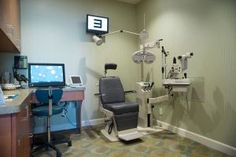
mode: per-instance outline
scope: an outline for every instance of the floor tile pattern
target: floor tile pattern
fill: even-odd
[[[82,133],[78,135],[72,135],[72,146],[68,148],[66,144],[57,145],[63,154],[63,157],[231,157],[227,155],[215,150],[209,148],[203,145],[188,139],[179,136],[168,131],[164,131],[148,135],[139,140],[137,140],[130,142],[111,142],[106,139],[100,132],[101,127],[89,127],[91,128],[82,129]],[[45,152],[45,151],[34,153],[34,157],[52,157],[56,154],[52,151]]]

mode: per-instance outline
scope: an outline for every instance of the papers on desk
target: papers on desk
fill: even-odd
[[[0,85],[0,105],[1,105],[5,104],[5,100],[3,94],[1,87]]]
[[[14,94],[10,95],[4,95],[4,98],[6,102],[9,101],[13,101],[17,96],[17,94]]]

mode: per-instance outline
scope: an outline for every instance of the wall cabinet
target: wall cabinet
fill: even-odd
[[[0,140],[1,138],[0,147],[1,157],[29,157],[30,155],[30,122],[28,105],[26,105],[26,107],[21,110],[21,112],[5,115],[0,115]]]
[[[10,52],[19,53],[21,49],[20,44],[20,0],[0,0],[0,52]]]

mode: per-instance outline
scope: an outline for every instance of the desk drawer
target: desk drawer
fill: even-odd
[[[73,101],[84,100],[84,92],[82,91],[65,91],[63,94],[61,101]]]

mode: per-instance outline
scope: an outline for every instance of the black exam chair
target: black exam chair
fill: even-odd
[[[49,150],[47,149],[51,148],[56,151],[56,155],[57,157],[61,157],[62,155],[60,151],[55,146],[56,142],[57,144],[62,143],[68,143],[68,146],[71,146],[72,144],[70,139],[64,139],[61,141],[52,141],[51,134],[51,121],[50,123],[51,116],[62,113],[63,111],[63,106],[59,104],[63,94],[63,90],[62,89],[54,88],[55,89],[50,88],[48,89],[37,89],[35,93],[37,99],[39,103],[36,107],[32,109],[32,114],[33,116],[42,117],[47,117],[47,142],[46,142],[43,144],[38,146],[32,150],[32,154],[37,151],[43,149],[43,148]]]
[[[101,106],[101,110],[104,112],[107,117],[106,121],[107,123],[105,129],[102,130],[103,135],[109,139],[111,141],[116,141],[120,139],[127,141],[133,140],[142,137],[142,134],[137,131],[138,117],[139,107],[138,103],[134,102],[126,102],[125,99],[125,92],[122,85],[120,78],[115,76],[106,76],[99,79],[99,90]],[[108,69],[112,69],[115,70],[117,65],[115,64],[106,64],[105,67],[105,73],[106,75]]]

